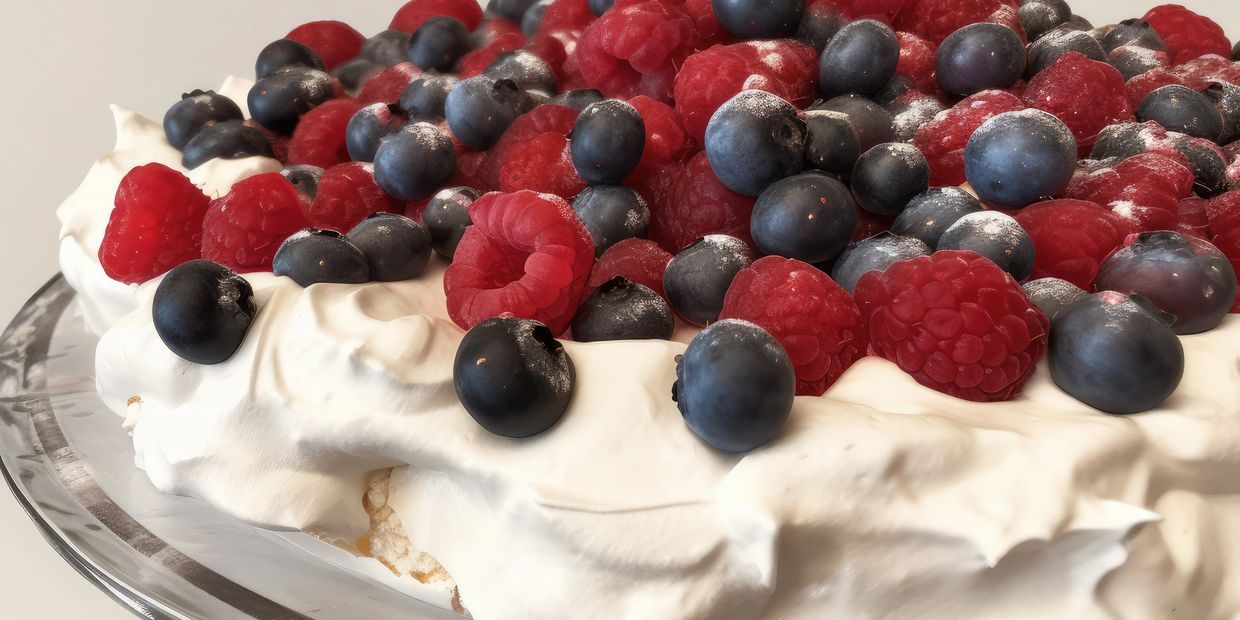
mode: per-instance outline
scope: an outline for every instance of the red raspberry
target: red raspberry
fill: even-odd
[[[911,4],[911,0],[826,0],[822,2],[811,2],[811,6],[823,5],[832,7],[838,12],[852,19],[870,18],[879,20],[891,25],[903,11],[907,5]]]
[[[1088,291],[1101,264],[1136,229],[1132,222],[1094,203],[1080,200],[1064,199],[1047,201],[1028,206],[1016,213],[1014,217],[1031,237],[1035,247],[1035,263],[1031,278],[1055,277],[1068,281]]]
[[[788,353],[796,372],[798,395],[821,396],[855,362],[866,355],[867,337],[856,302],[845,290],[824,273],[804,262],[773,256],[760,259],[738,273],[726,294],[720,319],[741,319],[755,323],[775,337]]]
[[[298,42],[316,52],[325,63],[329,71],[346,62],[359,56],[367,38],[351,26],[343,22],[326,20],[307,23],[295,28],[285,38]]]
[[[403,203],[387,195],[375,182],[373,165],[368,163],[350,162],[337,165],[327,170],[320,180],[317,194],[308,210],[307,215],[312,226],[346,233],[367,217],[377,212],[391,212],[400,213],[406,209]]]
[[[1030,302],[1014,279],[989,260],[968,251],[941,251],[929,256],[896,263],[883,272],[871,272],[862,277],[856,288],[856,298],[868,330],[872,351],[896,364],[924,386],[963,399],[980,402],[1007,401],[1017,396],[1045,352],[1049,323],[1045,315]]]
[[[904,32],[896,32],[900,47],[899,59],[896,73],[909,79],[917,90],[930,94],[939,93],[939,88],[936,76],[936,61],[937,45],[915,34]]]
[[[852,242],[858,242],[878,235],[889,231],[897,216],[888,216],[875,214],[857,205],[857,210],[859,223],[852,237]]]
[[[1140,231],[1169,230],[1176,228],[1179,218],[1179,202],[1193,194],[1194,174],[1184,161],[1160,153],[1148,152],[1127,159],[1114,166],[1105,166],[1078,171],[1065,193],[1065,197],[1090,201],[1103,206],[1133,222]]]
[[[398,104],[401,97],[406,89],[416,76],[421,73],[420,69],[411,63],[407,62],[390,67],[369,80],[363,87],[357,98],[364,106],[376,103]]]
[[[139,284],[158,276],[183,263],[201,257],[202,222],[210,202],[209,198],[184,175],[161,164],[153,163],[135,168],[125,175],[119,186],[99,253],[99,259],[104,271],[111,279],[128,284]]]
[[[526,44],[526,40],[519,27],[507,20],[501,19],[492,19],[483,23],[479,31],[474,36],[480,36],[484,42],[482,46],[464,55],[457,63],[457,73],[461,79],[478,76],[501,54],[521,49]]]
[[[1237,273],[1240,273],[1240,191],[1232,191],[1219,196],[1209,201],[1206,205],[1206,212],[1209,222],[1212,235],[1211,242],[1228,257]],[[1238,292],[1236,302],[1232,309],[1232,313],[1240,313],[1240,292]]]
[[[697,239],[709,234],[725,234],[739,238],[753,245],[749,229],[750,218],[755,199],[735,193],[722,184],[715,175],[705,153],[701,152],[694,156],[679,172],[670,186],[670,191],[662,201],[659,196],[645,195],[651,211],[651,238],[669,251],[676,253]]]
[[[311,165],[327,169],[350,160],[345,138],[346,129],[349,122],[358,111],[364,107],[359,101],[352,99],[334,99],[316,108],[302,117],[293,134],[288,147],[288,163],[295,165]]]
[[[538,165],[543,165],[564,156],[563,151],[567,144],[566,136],[572,131],[578,112],[565,106],[544,104],[517,118],[509,127],[491,150],[479,174],[488,187],[502,188],[505,167],[510,169],[508,183],[511,187],[521,185],[525,182],[571,188],[581,182],[571,163],[571,154],[565,161],[573,176],[567,177],[568,171],[558,164],[552,171],[542,171],[526,161],[530,155],[531,144],[538,140],[541,146]],[[558,195],[571,197],[578,192],[572,192]],[[518,189],[533,189],[533,187],[522,187]],[[528,172],[529,179],[522,181]],[[553,144],[557,138],[561,144]]]
[[[731,43],[733,39],[731,35],[719,22],[714,12],[711,0],[685,0],[682,8],[688,14],[695,24],[697,41],[695,49],[706,49],[714,45]]]
[[[401,7],[393,18],[389,28],[412,34],[423,22],[432,17],[439,16],[447,16],[456,18],[464,24],[468,30],[473,31],[482,23],[483,15],[481,5],[474,0],[412,0]]]
[[[489,155],[485,152],[467,152],[458,155],[456,168],[453,175],[445,185],[449,187],[456,186],[465,186],[474,188],[485,193],[497,189],[494,185],[484,179],[482,173]]]
[[[595,18],[589,7],[588,0],[554,0],[546,9],[539,24],[538,35],[543,35],[556,32],[568,32],[580,34]]]
[[[1180,64],[1207,54],[1215,54],[1226,57],[1230,55],[1231,45],[1221,27],[1215,22],[1180,5],[1168,4],[1155,7],[1145,14],[1144,18],[1162,38],[1173,63]]]
[[[443,280],[449,315],[458,326],[468,329],[487,319],[507,313],[523,318],[541,321],[556,335],[566,330],[583,296],[594,258],[593,241],[569,204],[557,196],[523,191],[511,194],[491,193],[474,202],[469,209],[473,225],[466,230]]]
[[[1025,109],[1023,102],[1017,97],[1004,91],[987,90],[968,97],[917,130],[913,143],[921,150],[928,160],[932,174],[931,184],[935,186],[955,186],[965,182],[964,165],[964,150],[969,139],[977,129],[989,119],[1000,114]]]
[[[644,150],[638,166],[630,176],[630,180],[639,183],[645,177],[661,166],[681,161],[692,145],[675,110],[670,106],[645,96],[638,96],[627,101],[640,113],[644,123],[646,135]]]
[[[1198,238],[1207,241],[1211,238],[1210,224],[1207,212],[1207,200],[1195,196],[1181,201],[1179,207],[1179,220],[1175,230],[1184,235]]]
[[[523,144],[518,156],[508,158],[500,163],[499,174],[499,189],[503,192],[510,193],[522,190],[528,190],[571,198],[585,188],[586,184],[577,173],[572,161],[569,143],[564,134],[544,133]]]
[[[1240,65],[1226,58],[1211,54],[1193,59],[1173,67],[1168,71],[1178,79],[1181,84],[1198,91],[1203,91],[1215,82],[1224,82],[1232,84],[1240,84]]]
[[[1109,125],[1136,120],[1124,90],[1125,82],[1118,70],[1106,63],[1091,60],[1076,51],[1064,55],[1035,76],[1029,83],[1022,98],[1027,105],[1050,113],[1065,123],[1076,138],[1080,157],[1091,153],[1098,134]]]
[[[1165,69],[1154,69],[1129,79],[1125,86],[1125,91],[1131,106],[1135,109],[1150,93],[1164,86],[1180,84],[1181,80]]]
[[[263,126],[255,121],[248,119],[244,121],[244,125],[256,129],[267,138],[272,147],[273,157],[282,163],[287,165],[289,160],[289,148],[291,140],[289,136],[278,134]]]
[[[693,20],[678,5],[665,3],[659,0],[650,0],[640,3],[615,6],[585,29],[577,46],[578,63],[586,83],[610,97],[628,98],[645,95],[661,101],[670,101],[677,69],[691,52],[697,35]]]
[[[588,284],[590,289],[595,289],[617,276],[622,276],[631,282],[649,287],[661,295],[665,296],[663,284],[666,267],[673,257],[656,243],[647,239],[631,238],[620,241],[606,250],[599,258],[590,275]]]
[[[202,257],[222,264],[242,273],[270,270],[273,258],[280,244],[294,233],[311,225],[305,214],[306,205],[300,193],[278,172],[251,177],[234,185],[228,194],[211,202],[203,221]]]
[[[914,33],[927,39],[937,45],[958,29],[971,24],[981,22],[991,22],[1008,26],[1024,38],[1024,33],[1018,14],[1019,3],[1015,0],[910,0],[908,5],[895,21],[896,29]]]

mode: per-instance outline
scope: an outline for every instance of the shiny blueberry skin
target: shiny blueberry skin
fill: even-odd
[[[1213,103],[1220,114],[1224,129],[1218,140],[1219,144],[1227,145],[1240,138],[1240,86],[1234,85],[1225,82],[1215,81],[1202,93]]]
[[[383,190],[393,197],[403,201],[410,202],[430,196],[450,177],[456,166],[456,152],[449,137],[429,123],[414,123],[406,126],[383,141],[376,152],[374,164],[376,181]]]
[[[821,55],[829,42],[848,21],[842,14],[837,11],[825,7],[818,10],[810,11],[805,14],[794,37],[798,41],[814,48],[816,54]]]
[[[362,48],[361,57],[384,67],[390,67],[407,62],[407,49],[411,34],[400,31],[388,29],[366,40]]]
[[[992,261],[1018,281],[1024,281],[1032,272],[1035,256],[1034,244],[1028,234],[1014,218],[996,211],[984,211],[963,216],[946,230],[936,246],[937,250],[967,250],[972,251]]]
[[[570,147],[573,164],[579,175],[589,184],[619,184],[635,169],[641,158],[645,145],[645,126],[642,117],[634,107],[623,101],[612,99],[590,105],[577,116],[570,138]]]
[[[1168,85],[1160,88],[1150,93],[1136,109],[1137,119],[1143,122],[1152,120],[1157,122],[1168,130],[1210,140],[1217,140],[1223,132],[1223,120],[1218,110],[1210,99],[1192,89],[1178,85]]]
[[[608,10],[614,6],[616,0],[588,0],[588,4],[591,11],[595,16],[601,16]]]
[[[919,149],[911,144],[901,143],[888,143],[876,146],[863,154],[856,163],[851,176],[852,190],[858,204],[866,210],[879,215],[896,215],[903,211],[911,199],[928,190],[930,178],[929,164]]]
[[[998,115],[982,125],[968,141],[964,155],[966,177],[982,200],[1004,207],[1019,208],[1059,194],[1066,188],[1072,177],[1077,163],[1077,146],[1074,136],[1064,123],[1050,114],[1036,109]]]
[[[572,108],[580,112],[592,104],[601,102],[606,99],[600,91],[593,89],[572,89],[556,95],[550,100],[550,103],[561,105]]]
[[[331,72],[334,77],[339,80],[344,88],[351,93],[359,91],[367,81],[376,76],[384,70],[385,66],[363,58],[356,58],[338,66]]]
[[[1153,52],[1145,49],[1132,46],[1121,46],[1108,55],[1108,62],[1117,70],[1126,81],[1151,70],[1163,68],[1163,64],[1157,59]]]
[[[766,39],[791,37],[796,31],[805,13],[806,5],[805,0],[712,0],[711,7],[720,24],[731,34],[739,39]]]
[[[484,70],[484,75],[496,80],[508,79],[512,81],[520,88],[524,90],[540,91],[546,94],[555,94],[558,90],[558,82],[554,71],[548,63],[533,53],[523,50],[501,54]]]
[[[1022,288],[1029,300],[1039,307],[1051,321],[1066,307],[1087,296],[1089,294],[1075,285],[1062,279],[1048,277],[1023,283]]]
[[[1185,361],[1182,344],[1176,334],[1148,309],[1123,294],[1109,291],[1085,297],[1060,311],[1052,323],[1048,347],[1048,359],[1051,376],[1057,386],[1081,402],[1107,413],[1121,415],[1137,414],[1158,407],[1170,397],[1182,379]]]
[[[273,273],[278,276],[287,276],[303,288],[322,283],[340,283],[359,284],[369,281],[369,270],[366,257],[359,248],[343,235],[335,231],[310,228],[297,232],[282,243],[273,260]]]
[[[1063,0],[1037,0],[1023,2],[1018,12],[1018,16],[1029,41],[1035,41],[1044,34],[1066,22],[1071,15],[1071,10]]]
[[[444,118],[445,103],[449,92],[459,81],[456,77],[447,75],[423,74],[414,78],[401,96],[399,106],[408,118],[418,121],[426,121],[437,122]]]
[[[213,159],[239,159],[255,156],[271,157],[273,153],[270,141],[259,129],[245,125],[241,120],[230,120],[212,124],[199,131],[183,150],[182,164],[185,168],[193,170]]]
[[[872,271],[885,271],[888,267],[897,262],[930,255],[933,250],[919,239],[884,233],[858,242],[849,246],[834,264],[830,274],[837,283],[851,293],[863,275]]]
[[[807,129],[806,150],[806,167],[838,175],[848,174],[852,170],[860,155],[860,139],[848,116],[842,113],[824,110],[812,110],[804,113],[803,118]]]
[[[345,134],[346,145],[351,159],[358,162],[372,162],[382,140],[400,130],[409,120],[398,106],[382,103],[376,103],[359,110],[348,123]]]
[[[982,204],[973,196],[959,187],[932,188],[913,198],[892,224],[891,232],[896,235],[913,237],[920,240],[932,249],[936,248],[941,237],[947,229],[965,215],[982,211]]]
[[[1096,289],[1115,291],[1130,295],[1140,295],[1162,310],[1175,316],[1174,331],[1181,335],[1202,333],[1217,327],[1230,310],[1236,297],[1236,273],[1225,255],[1214,246],[1203,240],[1173,232],[1161,231],[1140,234],[1132,244],[1117,250],[1105,260],[1094,281]]]
[[[1100,42],[1088,33],[1070,28],[1066,24],[1050,31],[1029,46],[1025,74],[1026,79],[1030,79],[1064,55],[1070,52],[1079,52],[1092,60],[1106,62],[1107,55]]]
[[[298,192],[312,202],[317,195],[319,183],[325,171],[320,167],[308,165],[293,165],[284,168],[281,173],[293,186]]]
[[[1205,198],[1211,198],[1227,192],[1230,188],[1227,176],[1228,161],[1224,160],[1219,154],[1218,150],[1195,140],[1181,138],[1172,140],[1178,152],[1187,157],[1194,174],[1194,192],[1199,196]]]
[[[258,81],[250,91],[247,99],[252,119],[270,130],[286,135],[291,134],[302,116],[335,96],[335,82],[330,75],[321,71],[299,67],[288,67]]]
[[[281,39],[270,44],[261,51],[256,62],[256,78],[260,80],[288,67],[299,67],[321,71],[326,71],[326,66],[323,60],[311,49],[297,42],[287,39]]]
[[[210,261],[194,260],[175,267],[165,275],[157,288],[153,299],[152,316],[155,329],[159,337],[174,354],[194,364],[211,365],[222,363],[232,357],[242,344],[257,312],[251,285],[244,279],[226,267]]]
[[[1165,51],[1165,43],[1149,23],[1141,19],[1125,19],[1109,31],[1102,39],[1102,44],[1105,51],[1109,53],[1121,47],[1127,46],[1159,51]]]
[[[170,144],[178,150],[184,149],[191,139],[205,127],[217,123],[232,120],[244,120],[244,116],[239,106],[229,98],[211,91],[196,90],[185,95],[167,111],[163,120],[165,134]]]
[[[539,0],[526,10],[520,23],[523,35],[528,39],[532,40],[538,32],[542,22],[543,16],[553,0]]]
[[[453,259],[457,246],[466,230],[472,223],[469,213],[469,206],[480,197],[481,193],[473,188],[465,187],[452,187],[437,192],[428,203],[423,213],[423,222],[431,237],[433,249],[436,253],[449,260]]]
[[[1022,77],[1025,69],[1026,57],[1025,44],[1017,33],[1004,25],[989,23],[978,23],[961,28],[950,35],[938,49],[936,58],[938,83],[946,92],[960,96],[968,96],[987,89],[1001,89],[1009,87]]]
[[[532,106],[529,96],[510,80],[495,80],[483,75],[459,81],[450,91],[445,101],[445,115],[452,132],[462,143],[476,150],[486,150],[495,144],[503,133],[517,117],[529,110]]]
[[[370,280],[377,282],[396,282],[415,279],[425,271],[432,254],[431,236],[422,225],[402,215],[389,213],[377,213],[364,220],[347,233],[347,237],[364,255],[368,263]]]
[[[756,90],[745,90],[724,103],[712,116],[708,123],[705,135],[705,150],[712,168],[719,180],[734,192],[755,197],[776,181],[798,173],[803,169],[807,130],[796,109],[789,103],[775,95]]]
[[[876,145],[896,140],[892,114],[877,103],[863,96],[854,93],[833,98],[823,102],[815,103],[809,110],[823,110],[843,113],[848,117],[857,133],[859,140],[859,153],[863,153]]]
[[[631,340],[667,340],[672,337],[675,327],[674,315],[666,301],[655,291],[645,286],[631,282],[620,275],[606,282],[586,300],[578,310],[571,325],[573,337],[578,342],[589,342]]]
[[[465,25],[456,18],[444,16],[438,16],[427,19],[410,37],[407,48],[407,59],[420,68],[427,71],[433,70],[442,72],[451,70],[459,58],[470,50],[469,32]]]
[[[823,262],[836,257],[846,248],[858,225],[857,206],[847,187],[838,180],[820,172],[806,172],[776,182],[760,195],[754,206],[751,217],[751,232],[756,245],[763,253],[815,263]]]
[[[754,261],[753,252],[746,243],[736,238],[724,235],[709,235],[696,241],[678,254],[669,262],[664,275],[664,288],[673,309],[686,320],[697,325],[705,325],[718,319],[723,307],[724,298],[736,274]]]
[[[518,24],[520,24],[525,13],[535,4],[537,0],[491,0],[486,7],[486,12],[509,20]]]
[[[899,43],[893,30],[887,25],[875,20],[864,19],[847,24],[828,42],[821,55],[819,73],[821,93],[828,98],[851,93],[871,95],[883,88],[894,74],[899,57]]]
[[[677,358],[677,380],[673,388],[673,396],[689,428],[709,445],[726,452],[739,453],[752,451],[772,441],[783,428],[791,411],[795,396],[795,373],[787,353],[771,335],[754,324],[730,318],[711,325],[693,339],[683,355]]]
[[[458,398],[465,409],[478,424],[492,434],[513,439],[531,437],[550,429],[565,415],[575,390],[575,367],[569,355],[544,325],[536,321],[514,318],[493,318],[478,324],[467,333],[459,346],[454,363],[453,381]]]
[[[595,185],[585,189],[575,198],[572,205],[575,212],[590,234],[594,242],[596,257],[618,242],[631,238],[641,238],[647,235],[650,223],[650,212],[644,200],[634,190],[618,185]]]

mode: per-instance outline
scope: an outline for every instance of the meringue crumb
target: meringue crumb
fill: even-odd
[[[410,576],[425,584],[449,582],[453,579],[436,559],[413,548],[396,513],[388,503],[391,469],[371,472],[363,498],[363,505],[370,518],[371,529],[355,542],[359,552],[377,560],[399,577]],[[454,591],[454,606],[458,605],[457,596]]]

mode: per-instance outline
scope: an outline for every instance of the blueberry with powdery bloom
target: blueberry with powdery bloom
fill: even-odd
[[[437,16],[426,19],[410,37],[406,51],[408,60],[421,69],[428,71],[450,71],[455,65],[458,59],[470,50],[469,31],[462,22],[453,17]]]
[[[350,159],[357,162],[372,162],[382,140],[400,130],[409,120],[398,106],[382,103],[376,103],[361,109],[352,118],[346,126],[345,139]]]
[[[257,82],[250,90],[248,96],[248,105],[253,120],[274,132],[288,135],[292,133],[302,116],[336,96],[335,81],[328,73],[314,69],[296,66],[281,69]]]
[[[1032,273],[1035,257],[1034,244],[1028,234],[1013,217],[994,211],[984,211],[965,215],[945,231],[937,246],[937,250],[966,250],[974,252],[992,261],[1018,281],[1023,281]]]
[[[1107,54],[1098,40],[1088,33],[1070,28],[1065,25],[1052,30],[1029,46],[1025,74],[1025,79],[1030,79],[1064,55],[1070,52],[1078,52],[1092,60],[1106,62]]]
[[[212,124],[199,131],[183,149],[182,163],[185,168],[193,170],[213,159],[241,159],[256,156],[272,157],[273,153],[270,141],[263,132],[238,120],[231,120]]]
[[[751,233],[756,245],[763,253],[815,263],[827,261],[839,255],[847,246],[858,225],[857,206],[847,187],[838,180],[815,170],[778,181],[760,195],[754,205],[750,222]]]
[[[437,122],[444,118],[446,100],[450,91],[459,81],[455,76],[423,74],[415,77],[402,94],[399,106],[411,120]]]
[[[202,365],[214,365],[229,360],[241,346],[257,312],[252,287],[247,281],[228,268],[210,261],[194,260],[175,267],[164,276],[157,288],[152,301],[152,321],[157,335],[174,354],[189,362]]]
[[[466,230],[472,223],[468,207],[482,195],[479,191],[469,187],[452,187],[437,192],[428,203],[423,212],[422,220],[430,235],[435,252],[448,260],[452,260],[458,245]]]
[[[643,154],[646,137],[644,120],[636,109],[625,101],[610,99],[589,106],[578,115],[570,136],[570,151],[574,167],[583,180],[592,185],[617,185],[626,179],[637,166]]]
[[[368,217],[347,233],[347,238],[362,251],[367,261],[371,280],[377,282],[396,282],[414,279],[424,273],[432,254],[431,237],[422,225],[402,215],[390,213],[378,213]]]
[[[894,235],[890,233],[882,233],[850,245],[833,265],[830,275],[837,283],[850,293],[854,292],[857,284],[864,275],[873,271],[882,272],[895,263],[924,256],[929,256],[932,252],[931,248],[917,238]]]
[[[872,95],[882,89],[895,73],[899,57],[899,41],[890,26],[876,20],[864,19],[847,24],[828,42],[821,55],[819,75],[821,92],[828,98],[851,93]]]
[[[651,214],[644,200],[632,189],[618,185],[596,185],[585,188],[574,200],[571,206],[593,239],[596,258],[616,243],[626,239],[646,237],[649,229]]]
[[[217,123],[233,120],[242,121],[244,116],[239,106],[227,97],[211,91],[195,90],[185,95],[167,111],[163,120],[163,127],[168,141],[175,149],[182,150],[204,128]]]
[[[1055,116],[1039,110],[1026,110],[997,115],[984,123],[968,140],[964,154],[966,178],[982,200],[1001,207],[1020,208],[1048,198],[1060,195],[1068,186],[1076,169],[1077,159],[1077,143],[1069,128]]]
[[[436,126],[426,123],[414,123],[403,128],[383,141],[376,152],[374,164],[374,176],[377,183],[383,190],[396,199],[408,202],[419,200],[432,194],[448,180],[456,167],[456,152],[450,139]]]
[[[337,231],[309,228],[296,233],[284,241],[276,252],[272,265],[275,276],[287,276],[302,287],[309,287],[315,284],[328,283],[360,284],[369,281],[369,271],[367,259],[360,249]]]
[[[962,28],[951,34],[939,47],[936,54],[936,77],[941,88],[948,93],[964,97],[989,89],[1001,89],[1009,87],[1022,77],[1026,63],[1025,45],[1018,34],[1006,26],[990,23],[977,23]]]
[[[1210,99],[1194,90],[1178,85],[1168,85],[1155,90],[1148,95],[1137,108],[1136,115],[1139,121],[1156,121],[1167,130],[1213,141],[1218,140],[1224,129],[1223,120],[1218,110]]]
[[[709,235],[696,241],[676,255],[668,264],[664,274],[664,290],[673,309],[686,320],[697,325],[706,325],[718,319],[722,310],[726,293],[737,273],[754,261],[753,253],[749,246],[739,239],[724,235]]]
[[[1018,11],[1018,16],[1029,41],[1035,41],[1044,34],[1067,22],[1071,15],[1070,7],[1062,0],[1025,0]]]
[[[256,79],[261,80],[284,68],[297,67],[326,71],[326,66],[323,60],[311,49],[297,42],[287,39],[281,39],[270,44],[261,51],[256,62]]]
[[[1121,47],[1129,46],[1157,51],[1165,51],[1166,47],[1163,40],[1148,22],[1142,19],[1127,19],[1122,21],[1108,32],[1102,39],[1102,44],[1105,51],[1109,53]]]
[[[852,170],[860,155],[860,139],[848,116],[842,113],[825,110],[811,110],[804,113],[803,118],[807,128],[806,153],[806,167],[838,175],[846,174]]]
[[[519,88],[529,91],[540,91],[545,94],[555,94],[558,90],[558,81],[554,71],[545,60],[525,49],[501,54],[484,70],[484,75],[496,80],[511,79]]]
[[[806,10],[806,2],[802,0],[712,0],[711,7],[720,24],[733,36],[739,39],[774,39],[792,36],[797,30]]]
[[[460,81],[451,88],[445,101],[445,117],[454,135],[465,145],[476,150],[487,150],[497,142],[500,137],[515,120],[533,107],[533,100],[511,80],[495,80],[483,74]]]
[[[903,211],[911,200],[928,189],[930,180],[930,170],[928,161],[916,146],[903,143],[889,143],[876,146],[863,154],[857,162],[851,174],[852,192],[860,206],[870,212],[879,215],[896,215]]]
[[[580,342],[659,339],[667,340],[672,337],[675,326],[674,316],[667,302],[656,292],[645,286],[633,283],[619,275],[605,283],[587,299],[577,311],[571,326],[574,339]]]
[[[1089,294],[1075,285],[1059,278],[1048,277],[1027,282],[1022,285],[1023,290],[1028,298],[1043,311],[1050,320],[1054,320],[1061,310],[1087,296]]]
[[[959,187],[932,188],[913,198],[892,224],[891,232],[896,235],[913,237],[920,240],[932,249],[936,248],[944,232],[961,218],[971,213],[981,212],[983,208],[980,202],[972,195]]]
[[[847,116],[858,136],[860,154],[879,144],[895,141],[896,132],[893,115],[877,103],[863,96],[855,94],[847,94],[814,104],[808,109],[838,112]]]
[[[796,108],[776,95],[757,90],[745,90],[725,102],[710,118],[705,132],[705,150],[712,169],[721,183],[736,193],[756,197],[776,181],[799,173],[803,168],[807,129]]]

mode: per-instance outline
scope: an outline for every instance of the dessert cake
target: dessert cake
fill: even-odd
[[[399,9],[389,30],[367,38],[342,22],[308,22],[261,50],[252,80],[185,94],[159,123],[116,107],[117,144],[62,207],[61,267],[96,333],[98,392],[131,431],[137,464],[160,490],[199,498],[257,527],[301,530],[452,595],[453,608],[480,618],[1234,618],[1240,615],[1240,326],[1235,279],[1240,253],[1240,52],[1211,19],[1175,4],[1096,28],[1059,0],[497,0],[485,12],[470,0],[413,0]]]

